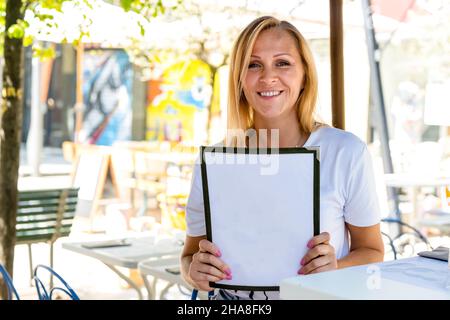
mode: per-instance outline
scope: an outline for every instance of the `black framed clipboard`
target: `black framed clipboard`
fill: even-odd
[[[238,290],[269,291],[279,291],[279,280],[295,275],[300,266],[300,260],[308,249],[306,245],[310,238],[320,233],[320,159],[318,147],[263,149],[213,146],[213,147],[202,146],[200,150],[201,170],[207,239],[217,244],[222,253],[221,257],[231,268],[233,279],[210,283],[210,287]]]

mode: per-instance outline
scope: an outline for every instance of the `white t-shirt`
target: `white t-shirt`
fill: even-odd
[[[320,146],[320,232],[329,232],[331,237],[330,243],[335,249],[337,260],[347,255],[349,251],[349,245],[348,232],[345,223],[355,226],[362,227],[371,226],[380,223],[380,213],[371,158],[366,144],[353,134],[345,131],[329,127],[321,127],[313,131],[303,147]],[[186,208],[187,236],[201,236],[206,234],[200,165],[196,163],[193,174],[191,189]],[[253,299],[265,299],[267,295],[261,295],[256,291]],[[267,291],[268,298],[277,298],[277,293]],[[248,297],[244,292],[238,292],[239,296]]]

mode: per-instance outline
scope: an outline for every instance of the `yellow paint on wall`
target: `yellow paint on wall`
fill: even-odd
[[[147,127],[146,140],[169,141],[194,141],[195,119],[196,112],[208,112],[205,110],[199,110],[199,105],[192,105],[181,100],[177,97],[177,93],[181,91],[189,91],[197,85],[200,78],[205,85],[211,85],[211,70],[208,64],[199,60],[186,60],[174,64],[164,71],[160,85],[161,93],[153,99],[151,104],[147,107]]]

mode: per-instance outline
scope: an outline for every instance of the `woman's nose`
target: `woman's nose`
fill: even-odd
[[[260,82],[265,83],[263,84],[269,85],[277,82],[278,81],[278,77],[276,73],[273,70],[269,69],[265,69],[261,75],[260,80]]]

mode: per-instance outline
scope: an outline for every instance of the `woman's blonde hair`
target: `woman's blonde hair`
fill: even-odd
[[[274,29],[285,30],[294,38],[305,72],[303,89],[296,103],[300,130],[305,133],[309,133],[313,131],[315,124],[314,114],[316,105],[318,86],[317,76],[313,57],[306,41],[297,28],[287,21],[282,21],[270,16],[263,16],[253,21],[242,31],[234,44],[231,55],[229,79],[228,122],[227,126],[229,130],[237,129],[246,130],[253,127],[253,112],[246,99],[243,90],[243,85],[247,72],[251,54],[256,40],[261,32],[270,29]]]

